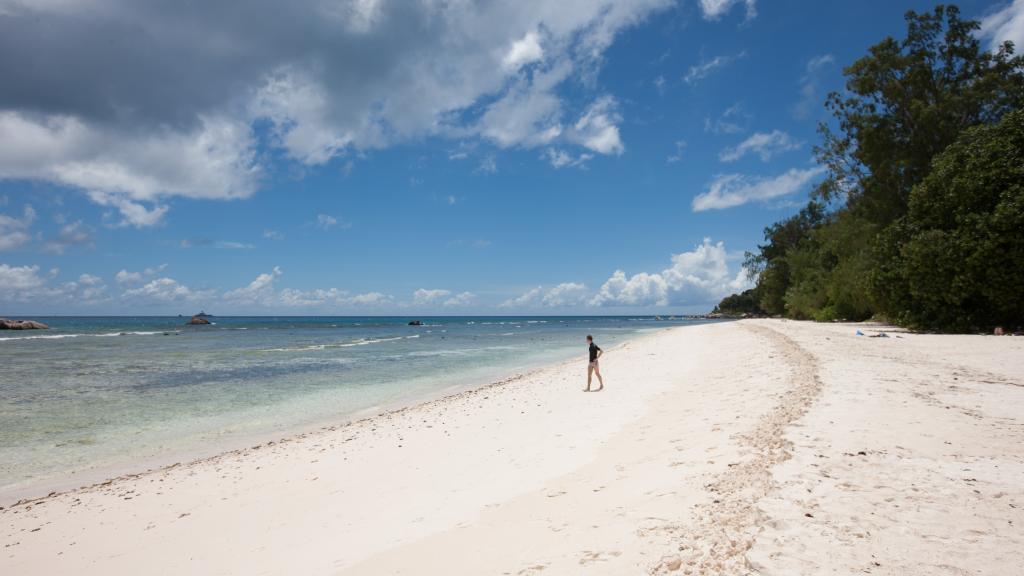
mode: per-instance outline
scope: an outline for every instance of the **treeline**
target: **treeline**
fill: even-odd
[[[976,37],[978,22],[960,19],[956,6],[939,6],[929,13],[908,12],[906,39],[885,38],[845,70],[846,91],[829,95],[825,105],[835,117],[834,128],[820,124],[821,143],[814,148],[818,162],[827,168],[826,179],[813,190],[811,201],[797,214],[765,228],[764,243],[746,257],[745,265],[756,281],[755,289],[725,298],[718,308],[720,312],[765,314],[823,321],[880,318],[922,330],[963,331],[1024,324],[1024,111],[1024,62],[1008,41],[993,52],[983,48]]]

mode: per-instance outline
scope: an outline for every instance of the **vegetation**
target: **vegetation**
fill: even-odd
[[[879,315],[913,328],[956,331],[1024,324],[1024,130],[1024,62],[1009,41],[994,51],[984,50],[975,36],[979,23],[960,19],[956,6],[940,6],[928,13],[907,13],[907,37],[899,42],[889,37],[869,49],[868,54],[845,69],[846,92],[830,94],[825,104],[835,117],[834,127],[819,126],[822,142],[815,150],[818,161],[828,169],[826,179],[813,191],[810,203],[795,215],[765,229],[765,243],[747,255],[746,268],[758,280],[751,294],[729,296],[718,308],[745,303],[734,298],[753,298],[765,313],[823,321],[838,319],[860,320]]]
[[[751,288],[739,294],[734,294],[723,299],[714,309],[713,314],[718,314],[735,317],[744,316],[760,316],[765,314],[760,306],[755,289]]]

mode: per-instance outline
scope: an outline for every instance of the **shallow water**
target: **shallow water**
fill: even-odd
[[[407,326],[407,318],[309,317],[215,317],[211,326],[185,326],[183,317],[38,318],[52,330],[0,333],[0,491],[21,490],[102,469],[127,468],[134,462],[152,462],[171,454],[205,453],[242,446],[248,439],[327,422],[343,422],[350,416],[435,395],[454,387],[482,384],[543,364],[586,355],[584,336],[589,333],[606,349],[644,331],[701,321],[659,321],[649,317],[422,317],[423,326]]]

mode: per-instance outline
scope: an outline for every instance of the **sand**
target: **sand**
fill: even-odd
[[[1024,560],[1024,338],[909,334],[880,326],[756,320],[669,329],[635,339],[606,353],[602,363],[608,385],[604,392],[583,394],[585,360],[547,367],[505,382],[350,424],[343,423],[280,441],[14,505],[0,498],[0,574],[934,574],[1014,574]],[[890,338],[855,336],[858,329],[870,335],[886,330]]]

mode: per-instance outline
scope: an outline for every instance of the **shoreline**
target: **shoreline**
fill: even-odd
[[[142,565],[163,573],[446,574],[775,574],[856,572],[1010,574],[1024,561],[1024,431],[1024,340],[903,333],[888,339],[855,336],[856,329],[887,329],[874,324],[818,324],[778,320],[746,320],[667,329],[622,343],[606,353],[604,393],[582,394],[584,369],[571,361],[367,419],[54,496],[0,510],[0,571],[22,574],[136,574]]]
[[[256,434],[240,436],[223,442],[222,446],[203,451],[195,447],[154,456],[134,465],[116,464],[75,472],[58,479],[42,482],[40,488],[0,488],[0,510],[38,502],[49,498],[108,485],[120,480],[132,479],[178,467],[187,467],[233,455],[237,456],[269,445],[282,444],[319,433],[333,432],[352,425],[360,424],[407,410],[454,398],[473,391],[502,385],[548,369],[554,369],[579,362],[570,358],[553,362],[542,361],[511,374],[504,374],[484,384],[468,379],[460,384],[447,385],[435,391],[411,395],[405,398],[373,407],[360,409],[329,418]],[[639,332],[607,350],[615,350],[630,342],[648,337],[663,331],[687,326],[657,328],[652,332]]]

